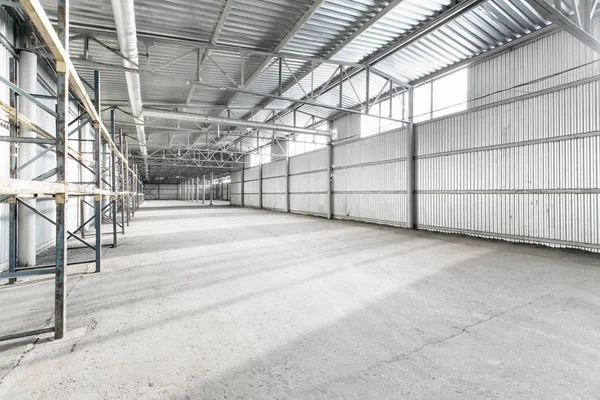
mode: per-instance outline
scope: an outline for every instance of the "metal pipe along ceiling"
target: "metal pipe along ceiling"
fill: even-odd
[[[112,7],[118,39],[120,50],[123,56],[129,60],[123,60],[123,66],[127,68],[138,69],[139,59],[137,44],[137,37],[134,4],[134,0],[111,0]],[[139,74],[132,72],[125,72],[126,81],[130,103],[136,124],[136,129],[140,150],[144,163],[144,168],[147,176],[148,162],[148,156],[146,146],[146,136],[144,127],[142,113],[143,107],[141,95],[141,87]]]

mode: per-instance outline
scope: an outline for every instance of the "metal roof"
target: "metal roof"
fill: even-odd
[[[283,53],[289,56],[282,71],[282,97],[297,99],[307,98],[307,88],[325,88],[315,105],[307,104],[297,107],[299,111],[324,118],[336,115],[339,111],[317,107],[318,104],[337,104],[339,100],[339,84],[328,85],[338,65],[308,61],[307,57],[351,64],[362,63],[371,65],[392,78],[409,83],[527,35],[551,24],[523,0],[266,0],[167,0],[135,0],[136,19],[141,69],[142,99],[145,104],[217,116],[225,116],[224,106],[230,107],[229,116],[262,121],[273,117],[274,109],[287,109],[293,102],[219,89],[242,81],[242,50]],[[76,38],[70,42],[70,52],[77,68],[85,79],[92,79],[93,69],[101,70],[103,100],[105,104],[116,104],[126,112],[128,96],[123,70],[94,63],[121,65],[122,59],[91,40],[89,50],[92,62],[79,59],[84,51],[82,39]],[[92,34],[108,46],[118,48],[110,0],[71,0],[70,11],[73,35],[84,33]],[[252,53],[244,57],[243,65],[246,88],[259,93],[275,94],[279,85],[279,66],[272,55]],[[149,151],[189,140],[190,132],[153,128],[152,124],[190,130],[199,129],[193,122],[152,121],[147,130]],[[366,100],[366,72],[343,67],[352,75],[344,84],[342,106],[348,108],[357,107]],[[386,83],[386,79],[371,75],[369,98],[374,98]],[[196,86],[192,91],[188,81],[198,80],[198,58],[203,58],[199,79],[215,87]],[[49,16],[56,14],[56,1],[41,0]],[[220,134],[216,141],[223,144],[237,141],[237,137]],[[215,148],[214,141],[206,141],[197,134],[191,141]],[[241,140],[241,148],[256,146],[256,139]],[[133,132],[133,125],[119,124],[125,132]],[[215,44],[210,50],[194,50],[207,44]],[[131,121],[124,112],[118,119],[124,122]],[[448,13],[452,18],[444,20]]]

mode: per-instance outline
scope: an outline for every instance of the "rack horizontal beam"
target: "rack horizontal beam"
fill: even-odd
[[[95,188],[95,187],[69,183],[51,182],[15,179],[0,178],[0,194],[5,195],[34,194],[60,194],[64,193],[76,195],[81,194],[108,196],[132,195],[136,192],[113,192],[109,190]]]

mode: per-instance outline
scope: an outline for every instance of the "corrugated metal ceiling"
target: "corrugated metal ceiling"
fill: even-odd
[[[137,28],[144,40],[139,42],[140,61],[145,62],[144,54],[149,53],[148,70],[156,69],[190,50],[190,42],[207,43],[214,39],[216,44],[268,51],[280,50],[287,53],[353,63],[369,61],[372,56],[402,40],[456,3],[450,0],[318,0],[321,4],[316,11],[308,13],[315,0],[230,0],[228,10],[226,0],[171,1],[135,0]],[[550,24],[522,0],[487,0],[475,2],[475,6],[419,39],[401,47],[374,63],[377,68],[397,79],[409,82],[420,79],[439,70],[502,45]],[[189,92],[188,81],[197,79],[197,56],[194,52],[153,75],[145,73],[141,76],[143,101],[153,103],[184,104]],[[115,30],[110,0],[93,1],[71,0],[71,23],[94,27],[98,38],[116,49],[117,43],[114,33],[99,30]],[[327,82],[336,68],[327,64],[316,65],[313,78],[307,75],[311,69],[311,62],[290,60],[283,73],[284,96],[300,99],[307,96],[307,88],[316,88]],[[287,108],[291,103],[197,86],[192,97],[192,103],[227,105],[248,110],[265,106]],[[103,98],[109,100],[127,100],[127,92],[122,71],[85,64],[76,60],[83,53],[82,40],[71,42],[71,53],[83,77],[90,79],[94,68],[101,69],[103,78]],[[213,50],[209,54],[234,81],[240,81],[241,58],[237,53]],[[264,71],[249,88],[262,93],[275,93],[278,85],[278,66],[276,62]],[[343,105],[352,108],[366,100],[364,73],[358,73],[351,80],[354,90],[344,89]],[[205,60],[201,79],[211,84],[233,86],[231,82],[212,62]],[[91,53],[94,60],[120,65],[120,58],[92,43]],[[244,77],[250,77],[270,57],[250,56],[245,63]],[[335,87],[323,93],[317,103],[338,104],[339,88]],[[299,109],[326,118],[337,112],[306,104]],[[49,15],[56,15],[56,1],[41,0]],[[252,118],[262,120],[271,116],[273,112],[263,112]],[[376,96],[381,84],[372,82],[371,96]],[[293,35],[288,35],[295,25],[310,15]],[[163,37],[180,38],[179,42],[165,43]],[[219,115],[221,108],[204,110],[211,115]],[[155,41],[147,39],[153,35],[159,38]],[[300,79],[302,87],[295,82]],[[222,139],[226,142],[236,138]]]

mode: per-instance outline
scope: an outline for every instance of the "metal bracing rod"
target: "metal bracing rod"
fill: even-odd
[[[144,115],[146,116],[177,120],[221,124],[231,126],[242,126],[257,129],[261,129],[273,131],[283,131],[295,133],[315,135],[326,136],[330,136],[333,134],[328,131],[313,129],[309,129],[297,127],[274,124],[270,124],[252,121],[210,116],[204,115],[171,111],[148,108],[144,108]]]
[[[583,29],[585,25],[574,23],[569,16],[563,13],[558,9],[544,0],[525,0],[527,3],[544,17],[563,29],[590,48],[600,54],[600,41],[595,38]],[[576,10],[575,13],[579,16]]]
[[[367,65],[370,66],[371,73],[374,73],[387,79],[391,79],[398,85],[406,88],[411,87],[379,70],[372,65],[394,52],[412,43],[438,28],[454,18],[464,13],[486,1],[487,0],[466,0],[458,2],[454,1],[447,8],[431,19],[425,22],[418,28],[399,38],[386,47],[378,51],[361,62],[364,66],[352,68],[345,72],[345,78],[341,76],[333,81],[329,86],[324,88],[323,93],[327,92],[340,84],[346,81],[350,83],[352,77],[364,71]],[[284,114],[298,108],[299,104],[293,104]],[[335,51],[329,54],[330,57],[342,48],[338,46]],[[402,123],[407,121],[398,121]]]
[[[117,211],[116,196],[113,196],[112,201],[112,210],[113,232],[113,247],[116,248],[117,246]],[[111,189],[113,192],[117,192],[116,183],[116,162],[115,153],[111,151],[111,173]],[[115,111],[113,108],[110,113],[111,125],[111,139],[115,142]]]
[[[0,81],[8,86],[12,90],[16,92],[20,95],[26,98],[33,103],[46,112],[56,118],[57,113],[49,108],[43,103],[29,93],[22,89],[18,86],[12,83],[0,75]]]
[[[301,30],[304,25],[317,11],[324,2],[326,0],[314,0],[310,7],[305,12],[302,16],[287,33],[286,35],[273,50],[272,53],[279,53],[296,34]],[[244,83],[244,87],[250,87],[263,73],[267,69],[277,60],[272,55],[265,58],[263,62],[254,71],[248,79]],[[233,104],[241,94],[241,92],[236,92],[228,101],[227,105]]]
[[[60,224],[56,221],[53,220],[38,210],[34,208],[22,200],[21,198],[17,197],[16,199],[19,203],[27,208],[31,211],[39,216],[43,219],[59,228]],[[71,236],[86,246],[90,248],[94,249],[94,247],[82,239],[78,237],[75,233],[68,230],[64,229],[65,234],[68,235],[69,239]],[[65,236],[65,241],[66,239],[67,236]]]
[[[233,87],[222,86],[206,83],[204,82],[190,81],[189,84],[203,86],[211,88],[252,95],[259,97],[265,97],[289,102],[300,105],[308,105],[316,107],[334,110],[348,113],[364,115],[366,113],[357,110],[349,109],[327,104],[319,103],[312,99],[305,100],[303,99],[299,99],[265,93],[256,92],[252,90],[244,89]],[[383,117],[380,118],[397,122],[405,122],[393,118]],[[243,119],[240,121],[251,122]],[[236,126],[243,126],[241,123]],[[217,119],[221,117],[213,117]]]

